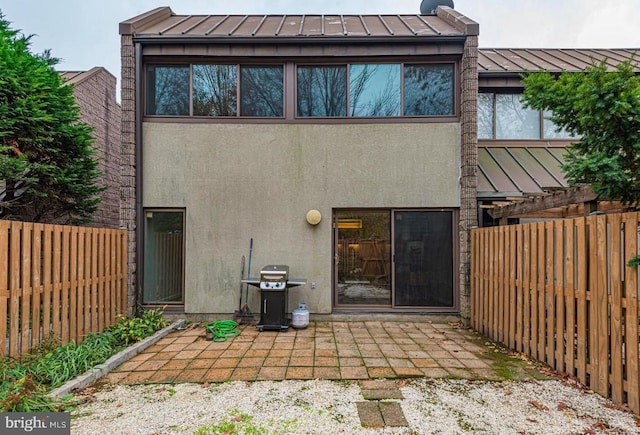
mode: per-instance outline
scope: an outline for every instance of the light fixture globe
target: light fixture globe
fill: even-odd
[[[310,210],[309,210],[306,216],[306,219],[309,224],[314,226],[320,223],[321,219],[321,214],[318,210],[314,209]]]

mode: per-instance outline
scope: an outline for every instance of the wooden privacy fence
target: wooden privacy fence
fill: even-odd
[[[624,213],[518,225],[476,229],[472,231],[472,326],[486,336],[547,364],[557,371],[570,374],[595,391],[619,404],[626,402],[635,413],[640,413],[638,309],[638,267],[627,267],[626,262],[638,254],[638,233],[640,213]]]
[[[0,221],[0,349],[7,355],[14,357],[27,352],[52,333],[65,343],[71,340],[80,341],[90,332],[99,332],[115,323],[117,315],[126,312],[127,235],[125,230],[89,228],[4,221]]]

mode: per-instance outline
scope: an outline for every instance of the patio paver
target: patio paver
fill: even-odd
[[[122,364],[106,377],[110,382],[135,383],[208,382],[302,379],[364,380],[369,379],[390,379],[412,377],[452,377],[487,379],[499,379],[484,344],[486,340],[468,330],[451,325],[426,322],[312,322],[307,328],[298,330],[291,328],[286,331],[258,331],[252,325],[240,325],[241,334],[224,342],[214,342],[206,337],[206,331],[200,324],[192,324],[186,329],[172,333],[130,360]]]

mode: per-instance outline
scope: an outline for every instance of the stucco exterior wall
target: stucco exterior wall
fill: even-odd
[[[254,239],[252,266],[253,277],[265,264],[289,264],[293,275],[317,284],[313,291],[310,285],[291,289],[289,310],[304,300],[314,313],[330,313],[332,305],[332,234],[331,213],[333,208],[458,208],[460,204],[460,125],[456,123],[357,124],[345,125],[287,124],[204,124],[145,123],[143,127],[143,207],[148,208],[186,208],[185,313],[230,313],[237,309],[240,285],[241,257],[249,255],[250,238]],[[318,226],[310,226],[304,218],[310,209],[318,209],[324,217]],[[252,287],[249,292],[250,308],[258,313],[259,294]]]

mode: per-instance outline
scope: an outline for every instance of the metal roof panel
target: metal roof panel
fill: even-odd
[[[568,185],[560,169],[560,163],[566,147],[557,145],[544,147],[533,143],[525,145],[511,144],[482,144],[478,145],[478,191],[486,195],[496,195],[511,196],[518,192],[522,195],[544,192],[545,188],[567,187]]]
[[[511,192],[520,190],[508,176],[501,166],[497,163],[489,153],[486,148],[478,148],[478,164],[489,181],[494,187],[495,191],[502,192]]]
[[[614,50],[598,49],[536,49],[480,48],[478,58],[480,76],[484,73],[519,74],[530,71],[546,70],[552,72],[572,71],[577,72],[582,71],[592,65],[606,59],[608,67],[613,70],[617,64],[630,59],[639,60],[640,49],[618,49]],[[640,62],[636,62],[636,71],[640,72]]]
[[[121,23],[120,30],[122,34],[132,33],[136,36],[153,37],[224,37],[245,38],[306,36],[311,37],[398,37],[419,36],[423,37],[442,36],[463,36],[476,32],[477,23],[447,8],[440,8],[437,15],[319,15],[177,15],[169,8],[158,8]]]
[[[534,148],[514,147],[509,149],[509,151],[513,157],[520,164],[531,179],[533,179],[538,187],[536,190],[527,192],[533,192],[541,190],[546,187],[562,187],[558,180],[553,177],[547,167],[538,160],[532,152]]]
[[[551,151],[555,149],[562,152],[562,156],[565,152],[565,148],[528,148],[528,152],[532,154],[549,173],[553,178],[556,184],[546,184],[545,187],[550,187],[555,185],[562,186],[567,186],[568,184],[560,167],[563,158],[558,159]]]

